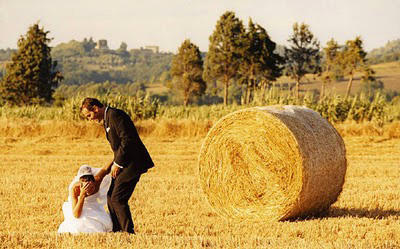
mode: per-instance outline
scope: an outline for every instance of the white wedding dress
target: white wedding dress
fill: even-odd
[[[59,227],[58,233],[71,233],[75,234],[80,233],[92,233],[107,232],[112,231],[112,222],[110,214],[107,212],[105,208],[107,204],[107,194],[111,181],[110,173],[103,178],[103,179],[98,192],[85,198],[83,207],[81,215],[79,218],[74,218],[72,210],[72,201],[70,197],[68,197],[68,201],[64,203],[62,208],[63,210],[64,220]],[[69,191],[79,180],[78,176],[75,177],[69,186]],[[92,171],[95,176],[99,172],[100,168],[92,168]]]

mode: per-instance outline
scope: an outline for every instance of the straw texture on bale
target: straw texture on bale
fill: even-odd
[[[344,182],[347,165],[344,142],[333,126],[316,112],[305,107],[293,106],[272,106],[251,108],[237,111],[224,117],[215,124],[207,135],[201,149],[199,157],[199,173],[201,186],[210,204],[216,212],[226,217],[242,219],[285,220],[310,215],[328,209],[331,204],[335,202],[341,192]]]

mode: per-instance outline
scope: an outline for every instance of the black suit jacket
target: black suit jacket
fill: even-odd
[[[114,162],[123,167],[121,174],[130,177],[138,176],[154,166],[154,164],[147,150],[141,140],[134,124],[128,114],[121,110],[109,107],[108,107],[105,118],[104,123],[107,139],[109,142],[114,153]]]

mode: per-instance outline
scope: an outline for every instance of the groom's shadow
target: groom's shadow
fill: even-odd
[[[289,220],[290,221],[302,221],[318,219],[329,218],[351,217],[358,218],[382,219],[384,219],[391,216],[400,217],[400,211],[398,208],[397,210],[391,209],[386,210],[380,209],[375,209],[371,210],[359,208],[347,208],[331,207],[329,210],[323,211],[316,214],[298,218]]]

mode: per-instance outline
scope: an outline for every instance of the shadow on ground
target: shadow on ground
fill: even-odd
[[[400,217],[400,210],[394,210],[390,209],[390,210],[375,209],[369,210],[365,209],[345,208],[332,207],[326,217],[347,217],[366,218],[381,219],[386,218],[390,216],[393,216]]]
[[[319,219],[326,218],[337,218],[346,217],[363,218],[380,219],[384,219],[391,216],[400,217],[400,210],[394,210],[370,209],[344,208],[332,207],[327,211],[322,211],[317,213],[313,215],[309,215],[307,216],[294,219],[290,219],[287,221],[303,221]]]

